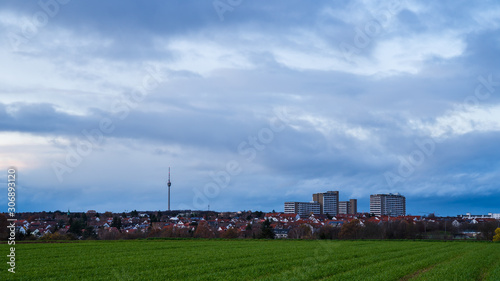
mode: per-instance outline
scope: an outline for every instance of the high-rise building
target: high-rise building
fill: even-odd
[[[306,217],[310,215],[311,213],[316,214],[321,214],[320,205],[318,202],[285,202],[284,207],[285,214],[286,213],[297,214],[301,217]]]
[[[350,203],[349,201],[339,201],[339,214],[347,214],[349,213]]]
[[[351,199],[349,200],[350,204],[348,212],[350,214],[357,214],[357,199]]]
[[[298,209],[298,203],[300,202],[285,202],[284,205],[284,213],[287,214],[292,214],[297,213]]]
[[[406,206],[405,197],[398,193],[394,194],[390,193],[388,194],[380,194],[370,195],[370,213],[377,215],[402,216],[406,215]]]
[[[313,194],[313,201],[317,202],[320,204],[320,208],[321,214],[337,215],[339,212],[339,192],[337,191],[328,191],[324,193],[319,193]]]
[[[339,214],[357,214],[357,199],[349,199],[349,201],[340,201],[339,204]]]

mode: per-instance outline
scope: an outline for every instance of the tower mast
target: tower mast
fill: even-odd
[[[168,211],[170,211],[170,189],[171,185],[170,176],[170,168],[169,166],[168,179],[167,185],[168,187]]]

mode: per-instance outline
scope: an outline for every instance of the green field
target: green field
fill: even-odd
[[[391,241],[258,240],[193,240],[140,240],[118,241],[88,241],[69,243],[32,243],[16,245],[16,274],[7,273],[8,264],[3,263],[0,280],[466,280],[500,280],[500,243]],[[0,249],[5,262],[9,246],[2,244]]]

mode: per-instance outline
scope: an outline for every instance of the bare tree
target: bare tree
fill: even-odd
[[[194,235],[195,238],[215,238],[215,234],[209,227],[206,221],[201,221],[196,228]]]
[[[342,239],[356,239],[360,238],[361,226],[359,220],[356,219],[343,225],[339,234],[339,238]]]

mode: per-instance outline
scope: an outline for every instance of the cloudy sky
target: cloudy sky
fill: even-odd
[[[500,74],[498,63],[500,56],[500,6],[497,2],[423,1],[400,0],[390,1],[287,1],[258,2],[245,0],[187,1],[85,1],[53,0],[21,1],[9,0],[0,3],[0,155],[1,181],[6,186],[7,168],[13,166],[18,172],[17,211],[67,210],[84,211],[166,210],[167,206],[167,176],[171,166],[171,209],[251,210],[282,211],[284,201],[310,201],[312,193],[338,189],[341,200],[358,198],[358,211],[369,211],[369,194],[399,192],[407,197],[407,213],[418,215],[434,212],[441,215],[500,212]],[[7,192],[0,197],[3,211],[7,210]]]

